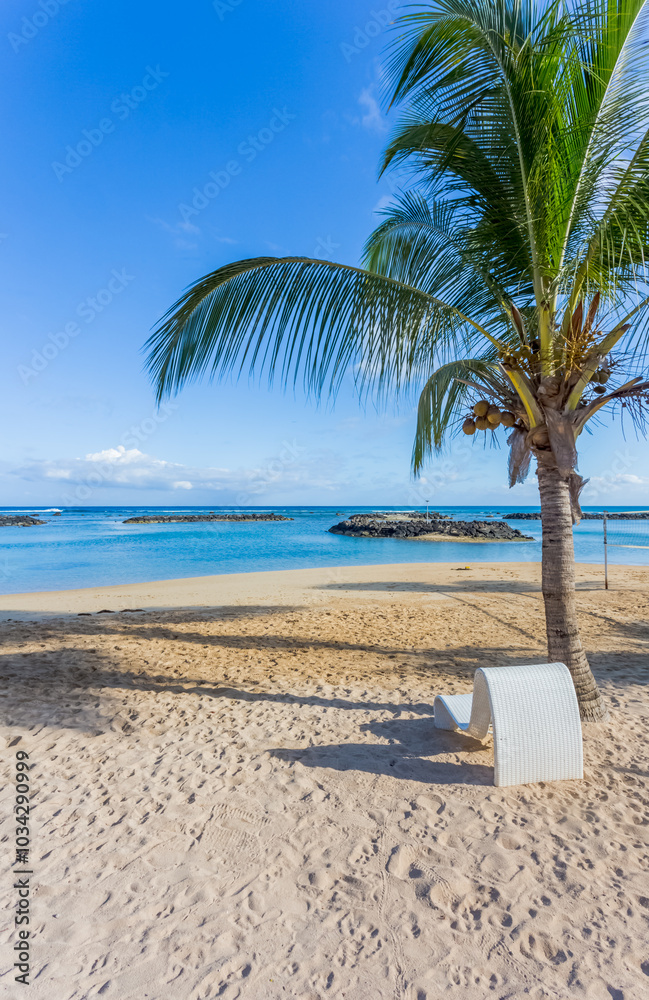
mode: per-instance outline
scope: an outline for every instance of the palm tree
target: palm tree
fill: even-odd
[[[508,428],[510,486],[525,479],[532,458],[536,462],[542,514],[542,581],[549,657],[570,667],[584,720],[602,720],[607,714],[581,644],[576,616],[572,525],[580,517],[576,440],[602,407],[618,404],[640,425],[649,387],[641,368],[649,295],[645,257],[649,239],[649,93],[645,36],[649,15],[641,0],[566,0],[438,0],[398,20],[388,70],[393,102],[405,109],[386,151],[383,166],[408,171],[409,182],[368,242],[362,268],[299,257],[249,259],[230,264],[202,278],[172,307],[148,341],[148,366],[160,399],[207,372],[211,377],[245,367],[305,383],[309,390],[335,392],[345,374],[353,370],[360,392],[398,393],[421,385],[413,460],[416,473],[451,432],[496,434],[498,426]]]

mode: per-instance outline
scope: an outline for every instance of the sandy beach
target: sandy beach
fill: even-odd
[[[32,986],[16,985],[9,965],[14,927],[0,930],[3,995],[38,1000],[235,1000],[403,1000],[541,998],[637,1000],[649,993],[648,733],[649,569],[613,566],[607,593],[600,566],[578,565],[578,597],[583,640],[611,712],[610,724],[584,727],[585,781],[496,789],[491,745],[433,729],[432,708],[435,693],[469,691],[475,667],[540,662],[546,657],[538,564],[460,565],[421,563],[230,575],[1,598],[3,768],[1,826],[5,888],[13,855],[13,754],[25,749],[33,766]]]

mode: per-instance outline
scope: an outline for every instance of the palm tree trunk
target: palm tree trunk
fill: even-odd
[[[537,471],[541,503],[542,537],[542,589],[545,607],[548,651],[550,661],[560,661],[567,665],[571,673],[577,694],[582,721],[604,721],[608,714],[587,660],[580,638],[576,610],[572,516],[568,481],[560,475],[559,470],[539,463]]]

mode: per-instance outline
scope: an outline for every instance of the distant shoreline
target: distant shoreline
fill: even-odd
[[[128,618],[158,610],[200,609],[206,613],[222,608],[243,606],[276,607],[312,605],[325,601],[332,590],[356,598],[382,591],[388,595],[405,590],[411,599],[437,600],[443,597],[452,598],[460,578],[471,577],[479,590],[482,581],[492,581],[490,585],[507,592],[517,577],[535,581],[535,588],[540,590],[541,562],[476,562],[467,569],[465,562],[458,560],[454,562],[411,562],[380,564],[328,566],[315,568],[259,571],[170,579],[77,589],[0,595],[0,620],[28,620],[85,615],[124,615]],[[649,586],[649,567],[608,565],[614,589],[626,589],[634,581]],[[577,587],[588,590],[603,588],[603,565],[578,563],[576,567]]]
[[[135,517],[126,519],[123,524],[162,524],[220,522],[251,523],[287,521],[292,521],[293,518],[275,514],[212,514],[186,515],[159,515]]]
[[[124,520],[138,516],[201,516],[239,513],[235,509],[199,508],[106,507],[66,510],[60,515],[36,514],[47,523],[30,528],[1,527],[0,593],[16,594],[64,590],[226,574],[244,574],[334,565],[400,564],[406,562],[508,562],[535,561],[541,558],[541,522],[537,519],[506,522],[536,540],[523,546],[510,545],[505,539],[497,546],[467,545],[473,532],[464,535],[422,540],[446,543],[403,547],[401,537],[372,537],[351,539],[328,531],[333,525],[364,509],[334,505],[325,508],[267,507],[260,511],[249,509],[246,514],[271,513],[293,518],[287,522],[204,522],[124,524]],[[649,565],[649,547],[637,548],[649,540],[649,519],[635,520],[612,520],[609,524],[609,561],[616,564]],[[598,565],[604,561],[603,521],[586,519],[574,531],[576,562]],[[441,514],[452,514],[454,520],[495,522],[506,513],[503,507],[444,508],[435,504]],[[424,536],[438,533],[434,525],[421,532]],[[614,543],[636,543],[633,548],[612,547]],[[395,506],[394,514],[404,518],[403,505]],[[480,533],[487,539],[497,532]]]
[[[425,541],[454,542],[472,544],[502,544],[512,542],[516,543],[527,542],[535,542],[538,540],[525,536],[505,539],[499,538],[476,538],[465,536],[456,536],[433,533],[398,539],[405,541]]]

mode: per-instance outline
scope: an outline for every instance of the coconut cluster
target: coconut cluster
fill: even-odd
[[[478,430],[490,430],[495,431],[498,426],[513,427],[516,421],[516,416],[509,410],[500,410],[498,406],[491,404],[486,400],[480,400],[473,406],[473,415],[466,418],[462,428],[465,434],[472,435]]]
[[[590,383],[595,394],[601,395],[606,392],[605,385],[610,377],[610,373],[607,369],[601,368],[595,372],[591,378]]]
[[[540,341],[536,339],[529,344],[523,343],[517,349],[513,349],[500,353],[500,359],[502,363],[511,368],[528,367],[537,360],[540,349]]]

